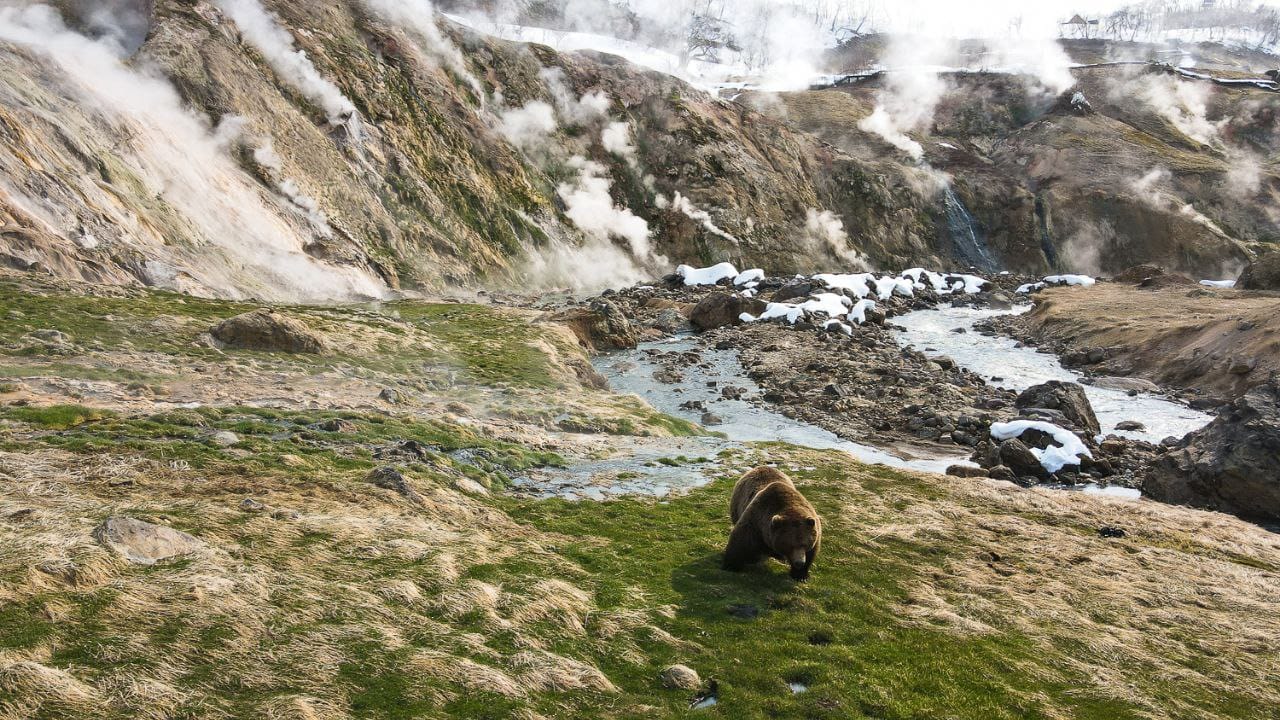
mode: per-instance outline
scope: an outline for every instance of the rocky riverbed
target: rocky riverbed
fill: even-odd
[[[946,323],[951,315],[929,313],[941,307],[979,317],[997,311],[1014,316],[1013,305],[1030,301],[1016,290],[1037,280],[1004,274],[988,279],[942,274],[939,281],[915,271],[899,276],[818,275],[811,278],[725,277],[703,284],[685,285],[683,278],[607,293],[576,311],[600,318],[578,336],[592,347],[612,349],[689,334],[680,344],[643,345],[641,365],[618,360],[613,375],[642,372],[647,393],[614,379],[615,390],[639,392],[653,402],[665,385],[673,398],[689,398],[673,409],[713,430],[726,420],[717,413],[717,402],[745,403],[882,455],[870,462],[929,463],[954,475],[990,477],[1023,485],[1142,487],[1155,468],[1168,466],[1165,456],[1184,443],[1182,436],[1208,424],[1213,417],[1162,396],[1158,385],[1135,378],[1077,376],[1061,368],[1051,355],[1035,356],[1018,341],[998,338],[994,326],[967,318],[948,330],[966,342],[951,344],[938,334],[911,332],[896,323],[927,315],[931,321]],[[1006,359],[1008,379],[990,369],[975,371],[967,350],[959,350],[963,363],[932,346],[985,346]],[[742,377],[740,384],[724,374],[725,357],[736,357]],[[713,380],[706,370],[715,366],[722,370]],[[894,290],[906,281],[911,291]]]

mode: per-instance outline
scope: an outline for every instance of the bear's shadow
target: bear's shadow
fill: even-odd
[[[681,599],[677,613],[685,617],[696,618],[703,622],[745,622],[772,609],[778,596],[794,592],[798,583],[790,578],[785,567],[776,561],[766,559],[739,572],[733,572],[722,569],[723,551],[716,550],[674,568],[671,574],[671,584]]]

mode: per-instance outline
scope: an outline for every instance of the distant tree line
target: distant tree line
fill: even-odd
[[[1234,42],[1261,50],[1273,50],[1280,42],[1280,9],[1251,0],[1146,0],[1120,9],[1100,17],[1078,16],[1094,22],[1084,28],[1088,36],[1125,41],[1159,41],[1175,37],[1183,39]],[[1070,35],[1079,33],[1075,25],[1063,23],[1063,35]]]

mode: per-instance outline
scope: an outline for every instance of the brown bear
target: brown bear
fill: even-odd
[[[775,468],[765,466],[752,469],[737,482],[731,499],[730,516],[734,524],[724,555],[723,566],[725,570],[738,571],[748,565],[757,563],[767,555],[789,565],[791,578],[800,581],[806,579],[819,548],[821,536],[821,522],[814,508],[796,488],[790,478]]]

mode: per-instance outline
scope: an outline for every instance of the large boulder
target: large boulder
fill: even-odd
[[[203,543],[192,535],[167,527],[124,516],[114,516],[107,519],[92,532],[95,539],[130,562],[139,565],[152,565],[158,562],[191,554],[204,547]]]
[[[1240,276],[1237,283],[1237,288],[1252,290],[1267,290],[1280,291],[1280,251],[1272,251],[1262,255],[1248,265]]]
[[[1273,522],[1280,521],[1280,386],[1273,380],[1252,390],[1223,411],[1208,426],[1188,435],[1175,447],[1155,460],[1147,469],[1143,490],[1148,497],[1169,503],[1191,505],[1235,514],[1246,518]]]
[[[627,317],[613,302],[603,299],[597,299],[590,302],[588,306],[571,308],[555,314],[550,319],[567,325],[577,338],[582,346],[595,351],[602,351],[631,349],[637,347],[637,339],[633,326]]]
[[[1029,388],[1019,395],[1015,401],[1015,406],[1020,409],[1034,409],[1039,408],[1055,411],[1080,429],[1094,436],[1101,432],[1100,424],[1082,387],[1075,383],[1056,381],[1049,382]]]
[[[690,314],[690,322],[697,330],[704,331],[728,325],[739,324],[741,315],[745,313],[755,315],[762,314],[768,304],[758,299],[724,292],[716,292],[709,295],[696,304]]]
[[[299,321],[269,309],[260,309],[224,320],[209,331],[216,340],[231,348],[281,352],[322,354],[328,351],[326,340]]]

